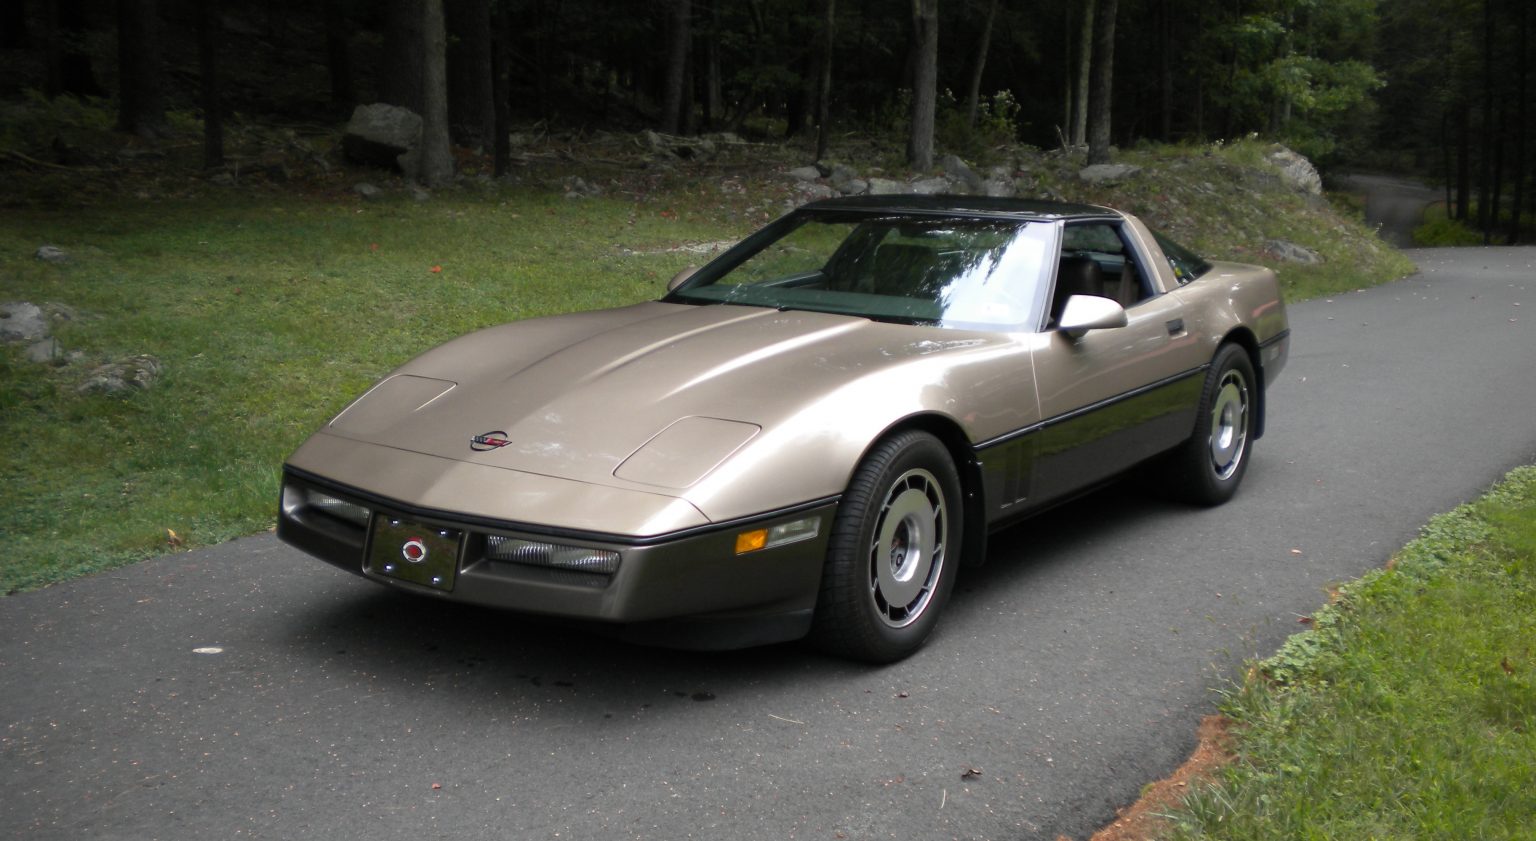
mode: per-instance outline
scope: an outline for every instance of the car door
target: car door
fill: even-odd
[[[1203,380],[1204,352],[1184,324],[1181,301],[1163,288],[1150,251],[1127,223],[1119,220],[1091,220],[1066,223],[1050,317],[1050,339],[1036,348],[1034,363],[1042,420],[1031,490],[1032,504],[1044,503],[1107,478],[1186,439],[1193,428],[1195,407]],[[1066,295],[1095,293],[1124,305],[1128,324],[1122,327],[1091,330],[1076,338],[1054,328]]]

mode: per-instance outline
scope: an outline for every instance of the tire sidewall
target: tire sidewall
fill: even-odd
[[[1209,505],[1223,504],[1234,496],[1247,470],[1251,456],[1257,399],[1257,381],[1252,363],[1246,351],[1236,344],[1225,344],[1217,352],[1204,385],[1198,410],[1196,427],[1185,455],[1186,484],[1193,501]],[[1226,478],[1219,477],[1211,461],[1210,444],[1213,427],[1211,413],[1222,381],[1227,373],[1235,370],[1243,379],[1247,394],[1243,423],[1243,443],[1237,466]]]

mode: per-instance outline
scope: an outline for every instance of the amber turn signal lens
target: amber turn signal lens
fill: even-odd
[[[759,529],[737,534],[735,551],[738,555],[762,549],[766,546],[768,534],[767,529]]]

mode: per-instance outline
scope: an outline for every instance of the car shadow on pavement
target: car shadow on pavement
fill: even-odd
[[[882,684],[928,657],[955,656],[943,649],[944,625],[962,625],[980,618],[986,598],[1023,594],[1042,599],[1041,584],[1059,566],[1085,563],[1076,550],[1086,532],[1106,540],[1146,519],[1164,516],[1175,504],[1148,498],[1122,483],[1083,497],[993,536],[987,565],[962,570],[935,643],[905,662],[883,667],[830,658],[803,644],[790,643],[724,652],[694,651],[648,647],[612,638],[589,626],[567,624],[399,593],[348,579],[343,590],[298,606],[284,618],[289,653],[314,668],[377,690],[431,693],[452,692],[461,706],[521,699],[580,718],[650,715],[688,703],[741,698],[789,682],[825,686],[830,693],[843,684]]]

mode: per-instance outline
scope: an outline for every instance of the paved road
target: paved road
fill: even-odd
[[[1383,240],[1399,248],[1411,248],[1414,244],[1411,232],[1423,222],[1424,209],[1429,205],[1444,198],[1444,194],[1416,181],[1388,176],[1357,174],[1344,176],[1340,180],[1346,187],[1366,193],[1365,220],[1368,226],[1375,227]]]
[[[394,595],[302,557],[265,536],[171,557],[0,602],[0,834],[25,839],[628,839],[1048,839],[1085,836],[1190,750],[1196,722],[1242,657],[1272,651],[1324,597],[1324,586],[1379,565],[1430,515],[1474,496],[1507,469],[1536,456],[1536,248],[1412,252],[1424,272],[1398,284],[1293,307],[1294,359],[1274,391],[1272,422],[1239,497],[1221,510],[1196,511],[1112,489],[1002,535],[986,568],[965,577],[936,638],[912,660],[881,669],[836,662],[790,645],[722,656],[650,650]]]

